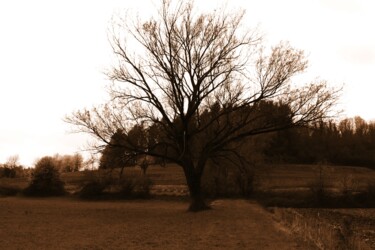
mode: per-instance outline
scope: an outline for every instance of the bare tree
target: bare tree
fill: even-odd
[[[237,143],[250,136],[305,125],[328,116],[337,99],[338,91],[328,88],[326,82],[316,82],[297,88],[291,84],[291,78],[307,69],[307,62],[302,51],[294,49],[287,43],[281,43],[273,48],[269,56],[262,55],[261,38],[256,31],[243,29],[242,23],[244,12],[229,14],[224,10],[217,10],[210,13],[198,14],[191,2],[179,1],[175,4],[164,0],[157,16],[145,22],[125,22],[115,26],[112,39],[113,51],[118,59],[118,64],[107,74],[113,82],[108,91],[112,100],[101,107],[76,112],[66,118],[67,122],[76,125],[79,131],[90,133],[106,144],[110,143],[111,136],[120,128],[126,135],[134,126],[141,126],[145,132],[150,133],[156,129],[158,135],[140,144],[131,140],[121,146],[137,153],[161,158],[176,163],[181,166],[185,174],[191,197],[190,211],[197,211],[209,208],[201,196],[201,176],[208,161],[231,154],[241,159],[236,147]],[[275,103],[279,107],[286,107],[288,111],[288,119],[266,119],[274,111],[259,112],[260,108],[269,102]]]
[[[15,167],[19,166],[19,156],[17,155],[12,155],[14,156],[9,156],[7,159],[7,160],[5,164],[6,166],[12,169],[17,168]]]

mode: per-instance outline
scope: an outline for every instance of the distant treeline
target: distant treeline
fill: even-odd
[[[81,154],[77,153],[73,155],[62,155],[56,154],[50,158],[50,160],[59,172],[63,173],[66,172],[75,172],[83,169],[85,162],[84,164],[83,158]],[[30,175],[31,169],[24,166],[18,163],[18,156],[11,156],[4,164],[0,164],[0,178],[4,177],[6,178],[25,177]]]
[[[367,122],[359,117],[344,119],[340,121],[327,120],[311,123],[307,126],[296,126],[260,134],[245,138],[234,143],[227,151],[234,150],[245,157],[244,159],[252,164],[265,163],[281,163],[314,164],[321,162],[338,165],[365,166],[375,168],[375,122]],[[170,143],[168,135],[164,134],[161,128],[163,121],[147,126],[137,124],[125,131],[120,129],[114,133],[109,144],[104,148],[100,159],[99,168],[105,169],[138,165],[139,156],[136,150],[152,152],[168,156],[174,152],[158,145]],[[292,118],[290,107],[279,102],[264,101],[257,104],[254,123],[246,126],[260,127],[258,123],[264,124],[264,128],[270,127],[274,124],[284,123],[289,124],[288,120]],[[242,109],[232,113],[231,119],[220,119],[208,126],[199,140],[189,141],[191,148],[199,148],[207,139],[218,133],[222,132],[221,122],[235,121],[237,116],[239,117],[247,115],[248,109]],[[213,105],[191,122],[203,123],[212,115],[222,112],[226,108],[214,103]],[[191,133],[194,133],[194,127],[191,123]],[[175,124],[180,121],[176,117]]]
[[[375,122],[368,122],[357,116],[358,117],[344,119],[339,122],[330,121],[313,124],[307,128],[296,128],[275,133],[269,138],[263,150],[263,154],[266,161],[277,163],[281,162],[311,164],[313,163],[324,162],[337,165],[363,166],[375,168]]]

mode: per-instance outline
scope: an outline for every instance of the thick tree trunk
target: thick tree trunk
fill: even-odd
[[[201,184],[201,173],[195,173],[194,168],[191,166],[186,167],[185,165],[184,170],[185,174],[190,194],[191,202],[188,211],[195,212],[197,212],[210,209],[210,206],[207,205],[204,200],[202,195]]]

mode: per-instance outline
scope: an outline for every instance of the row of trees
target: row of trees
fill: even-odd
[[[331,120],[327,121],[319,121],[311,124],[305,127],[299,127],[267,134],[263,134],[243,141],[235,147],[237,152],[246,151],[247,157],[241,157],[249,164],[266,163],[291,163],[314,164],[320,162],[326,162],[331,164],[342,165],[375,167],[375,122],[367,122],[360,117],[347,118],[337,122]],[[155,139],[162,136],[163,131],[154,126],[148,128],[137,125],[131,129],[128,135],[119,129],[112,137],[109,144],[105,146],[100,159],[99,169],[122,168],[139,164],[142,168],[144,157],[119,145],[129,143],[139,148],[152,148]],[[290,116],[289,109],[272,102],[266,102],[259,105],[259,113],[264,113],[263,115],[269,122],[273,121],[287,120]],[[204,113],[209,116],[215,113],[220,112],[217,104],[212,109]],[[151,162],[160,164],[162,160],[158,161],[154,158]],[[198,140],[197,144],[204,143],[204,140]],[[215,133],[212,131],[207,130],[207,133]]]
[[[266,160],[274,162],[309,163],[326,162],[339,165],[364,166],[375,168],[375,122],[368,122],[358,117],[344,119],[338,122],[329,121],[323,122],[318,122],[308,127],[279,132],[273,135],[268,144],[263,150]]]
[[[22,176],[24,171],[23,172],[24,167],[19,163],[19,156],[17,155],[13,155],[15,156],[10,156],[4,164],[0,164],[0,177],[13,178],[20,176]]]
[[[71,155],[61,155],[57,154],[51,157],[49,157],[49,161],[53,162],[54,167],[61,173],[68,172],[75,172],[83,169],[89,162],[84,162],[82,155],[78,153]],[[30,174],[30,170],[19,164],[19,159],[18,155],[16,155],[8,158],[8,159],[4,164],[0,164],[0,178],[2,177],[11,178],[28,176]]]
[[[81,154],[77,153],[76,154],[70,155],[61,155],[57,154],[53,156],[50,160],[53,161],[53,165],[60,171],[58,172],[76,172],[83,169],[84,165],[84,160]]]

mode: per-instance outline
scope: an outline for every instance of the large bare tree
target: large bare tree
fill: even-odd
[[[157,15],[145,22],[126,22],[115,24],[111,44],[119,62],[108,74],[112,82],[108,90],[112,100],[102,106],[88,110],[78,111],[66,118],[67,122],[76,125],[79,131],[91,133],[103,144],[109,144],[111,136],[119,130],[127,135],[135,126],[142,127],[143,133],[149,133],[148,140],[139,143],[133,139],[119,146],[136,153],[154,156],[173,162],[182,167],[188,184],[191,200],[190,211],[197,211],[208,208],[201,195],[201,177],[208,160],[230,153],[238,155],[234,145],[250,136],[308,124],[329,116],[336,101],[338,91],[328,88],[325,82],[315,82],[303,85],[292,84],[291,78],[307,69],[307,61],[302,51],[294,49],[287,43],[282,43],[272,48],[268,56],[264,55],[260,37],[255,29],[245,29],[242,23],[245,12],[227,13],[224,9],[202,14],[195,10],[192,2],[179,1],[177,2],[163,1]],[[265,119],[274,111],[264,112],[259,111],[262,105],[270,102],[275,103],[274,107],[287,107],[287,119]]]

